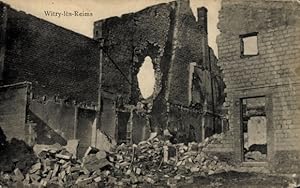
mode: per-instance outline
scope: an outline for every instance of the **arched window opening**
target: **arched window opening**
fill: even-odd
[[[155,81],[155,76],[153,67],[152,60],[148,55],[147,57],[145,57],[144,61],[137,75],[138,83],[143,98],[148,98],[152,95],[154,91]]]

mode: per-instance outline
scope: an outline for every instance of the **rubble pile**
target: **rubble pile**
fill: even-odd
[[[263,154],[259,151],[253,151],[245,153],[245,161],[253,161],[251,162],[256,161],[265,161],[267,159],[267,155],[265,154]]]
[[[168,185],[178,181],[186,181],[191,183],[193,175],[201,175],[205,176],[232,170],[231,166],[224,162],[222,162],[215,156],[211,156],[205,153],[203,150],[209,143],[217,141],[220,137],[216,137],[207,139],[202,143],[189,143],[188,145],[182,144],[172,144],[168,141],[163,141],[156,138],[149,141],[143,141],[136,145],[127,145],[123,144],[116,147],[114,151],[114,157],[112,161],[114,164],[114,169],[113,174],[119,184],[140,183],[147,183],[154,184],[157,182],[167,182]]]
[[[19,168],[14,169],[13,173],[1,173],[2,180],[6,181],[5,185],[12,185],[15,183],[22,182],[26,186],[35,185],[41,187],[47,187],[51,185],[55,185],[61,187],[71,187],[75,185],[81,186],[83,184],[85,185],[94,182],[98,182],[102,179],[98,177],[104,172],[100,171],[105,167],[110,164],[106,159],[106,153],[97,150],[90,147],[87,152],[85,157],[81,160],[77,159],[75,154],[69,151],[73,151],[68,146],[64,147],[59,144],[52,145],[37,145],[33,148],[38,158],[33,165],[29,168],[28,172],[22,173]]]
[[[203,143],[176,144],[172,144],[168,141],[159,140],[158,137],[150,140],[131,145],[127,144],[123,144],[116,146],[111,152],[101,151],[95,148],[89,147],[82,159],[77,159],[73,149],[56,144],[49,146],[44,145],[40,146],[35,146],[34,150],[39,158],[27,173],[22,173],[19,168],[15,168],[12,175],[2,174],[8,180],[14,182],[21,182],[26,185],[34,184],[44,187],[54,184],[63,187],[69,187],[104,186],[136,186],[139,184],[164,184],[171,185],[179,182],[192,183],[194,175],[202,175],[204,176],[231,170],[231,166],[221,161],[216,157],[207,155],[203,150],[208,144],[216,140],[216,138],[206,139]]]

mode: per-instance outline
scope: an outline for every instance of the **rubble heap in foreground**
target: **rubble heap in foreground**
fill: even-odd
[[[94,186],[111,186],[116,185],[123,186],[143,184],[165,184],[172,185],[178,182],[193,183],[193,175],[208,175],[231,170],[232,166],[220,161],[217,157],[206,154],[203,150],[208,144],[217,140],[220,136],[214,136],[201,143],[177,144],[172,144],[168,141],[163,141],[156,138],[147,141],[143,141],[136,145],[122,144],[116,147],[110,152],[100,151],[94,148],[90,147],[87,151],[84,157],[80,160],[75,158],[73,153],[67,151],[68,149],[57,144],[45,147],[38,150],[34,148],[38,158],[37,162],[31,167],[28,173],[24,174],[17,168],[11,173],[2,173],[1,175],[3,180],[12,184],[17,182],[27,185],[38,185],[43,187],[54,184],[64,187],[71,187],[75,186],[79,187]]]

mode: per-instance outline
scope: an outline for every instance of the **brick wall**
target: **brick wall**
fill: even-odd
[[[217,59],[207,43],[207,22],[203,22],[197,21],[191,10],[188,0],[176,1],[166,4],[161,4],[150,7],[135,13],[123,15],[120,17],[114,17],[98,21],[94,23],[94,39],[105,38],[104,50],[105,52],[104,58],[105,66],[104,65],[103,87],[112,92],[120,94],[124,97],[124,103],[136,105],[138,101],[142,100],[138,85],[137,74],[146,56],[150,56],[153,63],[155,78],[156,81],[152,98],[147,100],[152,102],[152,110],[150,114],[150,120],[152,129],[163,128],[168,125],[168,104],[182,105],[189,108],[190,104],[191,81],[190,72],[190,64],[193,63],[205,70],[210,75],[207,83],[201,83],[204,85],[201,89],[205,96],[206,100],[209,101],[208,110],[213,112],[212,99],[219,106],[214,109],[219,109],[224,100],[223,91],[224,84],[221,78],[221,74],[217,65]],[[186,117],[181,123],[187,125],[192,121]],[[218,95],[212,96],[212,88],[208,86],[212,86]],[[206,9],[200,14],[207,17]],[[202,122],[198,121],[197,130]],[[213,86],[209,83],[213,81]]]
[[[38,18],[31,15],[8,8],[7,13],[6,46],[4,72],[4,84],[17,83],[17,82],[26,81],[32,82],[33,90],[35,97],[47,96],[47,98],[53,98],[54,96],[71,101],[75,100],[79,102],[92,103],[97,103],[97,95],[99,68],[99,57],[98,42],[84,36],[63,28],[51,23]]]
[[[213,105],[212,98],[211,82],[214,82],[214,87],[218,87],[221,88],[223,83],[221,79],[217,81],[216,77],[221,77],[220,69],[217,65],[218,61],[212,49],[208,45],[207,40],[207,23],[200,20],[207,18],[207,10],[203,7],[198,9],[198,20],[197,22],[190,7],[189,1],[178,1],[177,6],[177,13],[174,18],[174,22],[175,26],[174,31],[172,58],[172,63],[169,74],[171,74],[169,82],[170,85],[168,89],[170,90],[169,99],[170,103],[188,106],[190,103],[188,96],[189,90],[189,68],[191,63],[196,63],[196,66],[203,70],[208,72],[209,78],[206,83],[203,83],[204,87],[205,98],[209,101],[209,105]],[[218,99],[219,96],[215,95],[214,100]]]
[[[201,111],[189,109],[189,108],[173,105],[171,106],[170,107],[169,118],[169,122],[168,127],[171,133],[175,136],[178,143],[195,141],[199,142],[203,140],[202,133],[203,129],[202,128],[203,115]]]
[[[172,55],[172,63],[170,68],[169,77],[169,83],[170,85],[168,89],[169,95],[169,102],[176,104],[179,104],[187,106],[189,105],[188,92],[189,94],[189,69],[190,63],[194,62],[198,65],[203,65],[203,55],[202,51],[203,47],[202,41],[206,34],[201,30],[199,25],[196,21],[196,19],[193,14],[188,1],[179,1],[176,8],[177,10],[174,19],[175,28],[174,29],[174,33]]]
[[[121,17],[115,17],[95,22],[94,33],[94,38],[98,39],[102,37],[105,38],[105,50],[125,75],[125,78],[111,61],[106,56],[105,61],[104,82],[104,87],[109,87],[109,90],[114,90],[121,93],[127,93],[127,98],[131,98],[135,103],[139,98],[138,84],[136,76],[146,56],[150,56],[153,60],[155,72],[156,71],[163,75],[157,82],[161,83],[154,91],[155,98],[161,91],[163,96],[167,95],[168,101],[175,104],[188,105],[189,101],[188,96],[189,89],[188,84],[189,80],[189,64],[195,62],[199,65],[203,65],[203,56],[202,49],[204,44],[207,51],[209,51],[208,45],[202,42],[206,32],[201,31],[200,23],[197,22],[189,6],[189,1],[178,1],[167,4],[161,4],[147,8],[138,12],[124,15]],[[217,60],[210,49],[212,66],[212,70],[218,70],[216,64]],[[173,91],[168,93],[166,90]],[[131,84],[126,80],[127,78]]]
[[[94,33],[94,38],[96,39],[100,37],[95,33],[101,33],[102,37],[105,38],[104,72],[103,79],[103,87],[112,92],[122,94],[126,103],[130,102],[135,103],[139,100],[140,94],[138,89],[137,74],[146,56],[151,56],[152,62],[163,69],[161,57],[164,53],[167,53],[165,47],[167,42],[170,25],[171,6],[167,4],[162,4],[157,6],[151,7],[132,14],[121,15],[123,17],[114,17],[95,22]],[[162,89],[159,85],[157,89]]]
[[[221,33],[218,37],[219,59],[224,76],[224,80],[226,85],[226,101],[224,105],[228,110],[229,121],[233,147],[236,159],[241,160],[240,119],[240,99],[247,97],[265,96],[267,100],[266,107],[267,126],[268,160],[270,165],[274,170],[287,173],[300,171],[299,158],[300,145],[299,106],[300,84],[299,80],[300,54],[300,38],[299,31],[300,21],[299,16],[300,5],[296,1],[292,2],[258,1],[254,0],[241,1],[231,0],[223,0],[219,18],[220,18],[218,25]],[[257,32],[257,44],[259,53],[257,56],[241,57],[241,40],[240,35]],[[292,166],[284,161],[294,161],[293,168],[289,168],[284,165]]]

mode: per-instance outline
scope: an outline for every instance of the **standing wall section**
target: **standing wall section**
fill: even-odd
[[[268,156],[269,168],[277,172],[284,173],[292,173],[300,171],[300,125],[299,121],[300,105],[300,84],[299,80],[300,72],[300,31],[300,4],[296,1],[286,2],[246,0],[248,1],[227,0],[223,0],[219,18],[219,28],[222,33],[218,36],[219,58],[224,75],[224,79],[226,86],[226,101],[224,106],[228,109],[232,148],[234,152],[235,159],[242,161],[242,147],[240,114],[241,99],[249,97],[265,96],[267,100],[266,105],[267,129]],[[257,32],[257,37],[258,55],[246,57],[241,56],[241,40],[240,36],[245,34]]]
[[[30,85],[27,83],[18,83],[20,84],[9,85],[0,87],[0,126],[5,134],[8,141],[14,138],[24,140],[26,139],[26,114],[28,104],[28,100],[29,96],[28,95],[30,91]]]
[[[32,83],[34,98],[41,98],[45,95],[47,99],[57,97],[64,100],[82,102],[89,104],[97,104],[98,95],[99,61],[99,55],[100,51],[98,47],[98,42],[89,38],[46,21],[20,11],[17,11],[7,6],[7,16],[6,37],[5,41],[6,45],[5,61],[4,66],[4,84],[10,84],[24,81],[28,81]]]

